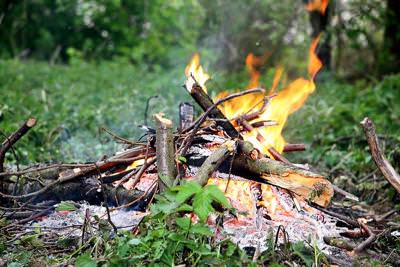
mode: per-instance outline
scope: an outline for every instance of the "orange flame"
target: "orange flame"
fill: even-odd
[[[309,51],[309,59],[308,72],[312,79],[313,80],[314,80],[317,73],[319,72],[323,65],[322,64],[322,63],[315,52],[320,39],[320,35],[318,35],[312,42]]]
[[[190,62],[186,67],[185,70],[185,74],[188,78],[186,82],[186,89],[190,91],[194,83],[197,82],[206,93],[207,91],[207,87],[206,89],[205,84],[210,78],[209,73],[208,75],[200,64],[200,55],[197,53],[195,53],[192,58]]]
[[[273,95],[281,79],[281,77],[283,73],[283,68],[280,66],[278,66],[275,71],[275,72],[271,88],[269,92],[269,95]]]
[[[272,147],[282,153],[285,142],[282,131],[289,115],[299,109],[304,103],[310,94],[314,92],[315,88],[314,82],[316,75],[323,65],[315,53],[319,40],[319,36],[312,41],[309,51],[308,79],[301,77],[293,81],[270,100],[267,106],[258,117],[249,123],[260,121],[275,121],[277,125],[254,129],[243,133],[243,138],[248,141],[252,142],[254,146],[264,153],[269,155],[268,149]],[[232,120],[235,127],[240,127],[236,119],[240,116],[260,109],[263,105],[263,101],[267,95],[260,93],[245,95],[224,103],[219,107],[228,119]],[[256,200],[251,194],[251,182],[245,181],[232,181],[230,185],[227,189],[226,196],[231,199],[234,207],[241,211],[247,212],[250,218],[254,218],[255,214],[254,204]],[[268,185],[261,185],[262,196],[262,200],[259,204],[265,207],[269,215],[279,214],[286,211],[276,196],[277,193],[275,187]],[[189,81],[192,73],[192,77],[205,89],[204,84],[209,79],[209,75],[205,73],[199,62],[199,55],[195,54],[185,71]],[[262,73],[256,68],[265,63],[250,53],[246,59],[246,65],[249,71],[250,77],[249,88],[259,87],[259,79]],[[275,93],[283,73],[283,68],[279,67],[276,70],[269,94]],[[208,183],[218,185],[222,191],[227,187],[227,181],[211,178]],[[217,97],[219,99],[227,95],[229,92],[222,92]]]
[[[329,0],[309,0],[306,6],[307,11],[311,12],[312,11],[318,11],[322,14],[326,14],[325,13],[329,3]]]
[[[245,132],[243,135],[244,139],[251,142],[264,153],[269,155],[268,149],[272,147],[281,153],[286,142],[282,135],[282,131],[289,115],[299,109],[304,103],[308,97],[315,89],[314,79],[317,73],[320,69],[322,65],[315,52],[319,40],[318,36],[311,44],[309,52],[309,63],[308,70],[310,79],[299,78],[289,84],[286,88],[279,92],[277,96],[271,99],[265,111],[259,115],[259,118],[252,122],[261,121],[274,121],[278,124],[275,126],[270,126]],[[219,109],[226,115],[228,119],[233,119],[250,111],[261,107],[264,96],[263,94],[252,94],[243,96],[224,103]],[[270,92],[274,92],[276,88],[283,71],[280,67],[276,71],[274,80]],[[218,97],[223,97],[227,93],[221,93]],[[251,75],[251,82],[254,76]]]

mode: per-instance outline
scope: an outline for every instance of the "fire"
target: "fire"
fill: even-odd
[[[314,92],[315,88],[314,80],[316,75],[321,68],[322,64],[315,52],[319,40],[319,36],[312,41],[309,51],[309,63],[308,68],[309,78],[299,78],[290,83],[287,87],[282,90],[274,97],[270,99],[267,107],[258,117],[253,123],[259,121],[274,121],[277,125],[256,129],[243,133],[244,139],[249,141],[262,152],[269,155],[268,149],[275,148],[278,152],[282,152],[286,141],[282,135],[282,131],[284,127],[288,117],[302,106],[310,94]],[[219,107],[228,119],[232,120],[250,112],[260,109],[266,96],[265,94],[251,94],[240,97],[224,103]],[[192,77],[186,85],[189,90],[195,81],[206,90],[204,84],[210,77],[204,70],[200,64],[200,56],[196,53],[189,64],[186,68],[185,73],[188,78]],[[259,81],[260,73],[257,69],[265,60],[250,53],[246,59],[246,63],[250,76],[249,88],[253,88],[259,86]],[[283,72],[282,68],[278,67],[270,90],[270,94],[275,92]],[[228,92],[223,92],[217,96],[217,100],[225,96],[229,93]],[[235,126],[239,126],[236,121],[232,121]]]
[[[300,77],[292,82],[279,92],[277,92],[277,88],[283,73],[283,67],[277,67],[271,87],[267,94],[248,94],[224,103],[218,107],[230,121],[231,120],[234,126],[240,129],[241,125],[240,119],[243,115],[251,113],[255,111],[260,111],[257,118],[247,122],[250,124],[261,121],[271,121],[276,122],[276,125],[259,128],[247,129],[242,134],[244,139],[251,142],[258,149],[265,154],[270,155],[268,149],[274,148],[281,153],[286,142],[282,135],[282,131],[289,116],[296,111],[303,105],[310,94],[313,93],[316,87],[314,82],[316,75],[323,65],[315,53],[319,40],[319,36],[312,41],[309,50],[308,78]],[[255,214],[255,203],[257,202],[251,194],[251,183],[247,181],[231,181],[225,195],[233,201],[241,200],[234,205],[237,209],[247,212],[250,218],[254,218]],[[262,193],[262,200],[259,204],[265,207],[269,215],[284,213],[287,209],[281,204],[276,196],[276,189],[269,185],[262,185],[261,189]],[[190,81],[185,84],[190,91],[195,81],[205,90],[204,84],[210,77],[203,69],[199,63],[200,59],[199,55],[195,54],[190,63],[186,69],[186,75]],[[260,87],[259,79],[261,75],[259,68],[264,62],[261,57],[257,57],[250,53],[246,59],[246,65],[249,72],[250,80],[247,88]],[[228,182],[218,179],[210,178],[209,183],[217,184],[224,192]],[[229,93],[228,92],[223,92],[217,96],[217,100],[225,96]],[[264,102],[269,96],[269,100],[265,109],[262,109]]]
[[[309,78],[299,78],[290,83],[286,88],[281,91],[269,101],[268,105],[264,112],[260,114],[258,119],[251,122],[264,121],[275,121],[277,125],[252,130],[248,131],[243,134],[244,139],[250,141],[260,150],[265,154],[269,154],[268,149],[274,148],[281,153],[286,142],[282,135],[282,131],[289,115],[299,109],[304,103],[308,97],[315,89],[315,85],[314,80],[316,75],[321,68],[322,64],[315,52],[320,37],[318,37],[312,41],[309,51],[309,67],[308,65]],[[234,99],[221,105],[220,109],[226,115],[228,119],[233,119],[247,113],[251,110],[256,110],[260,108],[265,95],[261,94],[255,95],[253,94]],[[270,94],[275,92],[283,72],[283,68],[279,67],[276,70],[274,79],[270,90]],[[257,75],[251,70],[254,68],[250,68],[250,85],[258,84]],[[218,98],[224,97],[227,93],[221,93]],[[251,63],[252,61],[246,59],[246,63]]]
[[[326,14],[325,13],[328,6],[329,0],[309,0],[306,6],[307,11],[311,12],[312,11],[318,11],[322,14]]]
[[[207,87],[206,89],[205,84],[210,78],[209,74],[206,73],[203,68],[200,64],[200,55],[197,53],[195,53],[192,58],[190,62],[186,67],[185,69],[185,73],[186,77],[188,77],[186,84],[186,88],[190,91],[193,85],[193,83],[197,82],[206,93],[207,91]]]

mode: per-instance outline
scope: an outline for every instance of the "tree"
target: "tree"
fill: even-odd
[[[381,54],[380,63],[380,73],[385,74],[396,73],[400,71],[400,0],[387,0],[386,12],[385,17],[385,25],[383,45],[383,50]]]

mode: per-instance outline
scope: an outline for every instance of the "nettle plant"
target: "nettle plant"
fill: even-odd
[[[228,239],[216,241],[214,231],[205,223],[211,213],[221,216],[224,211],[235,212],[225,196],[214,184],[203,187],[193,182],[188,182],[182,185],[173,187],[156,197],[157,201],[151,207],[151,215],[145,217],[138,227],[139,234],[135,236],[131,233],[126,232],[119,235],[115,240],[115,246],[111,246],[105,251],[107,266],[156,265],[163,265],[170,266],[180,264],[185,264],[190,266],[199,265],[219,265],[240,266],[253,264],[246,253]],[[191,220],[195,214],[198,220]]]
[[[96,256],[96,261],[87,253],[83,254],[76,259],[76,266],[83,267],[108,266],[112,267],[123,266],[173,266],[177,265],[198,266],[284,266],[277,263],[289,260],[307,266],[318,266],[322,262],[326,262],[323,255],[316,246],[310,248],[301,242],[292,244],[287,242],[282,246],[277,246],[277,240],[272,231],[266,241],[267,250],[256,257],[250,257],[246,252],[231,241],[228,237],[216,236],[215,232],[220,230],[223,213],[228,212],[235,215],[235,211],[223,193],[214,185],[201,186],[193,182],[188,182],[180,186],[172,187],[166,191],[156,196],[156,203],[151,206],[151,214],[145,217],[134,231],[119,232],[117,236],[104,240],[101,256]],[[211,228],[206,222],[211,213],[216,215],[216,223]]]

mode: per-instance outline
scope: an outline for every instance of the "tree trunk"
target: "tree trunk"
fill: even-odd
[[[396,0],[387,0],[387,4],[385,18],[385,28],[383,46],[383,52],[381,53],[380,64],[380,75],[395,73],[400,71],[400,1]]]

